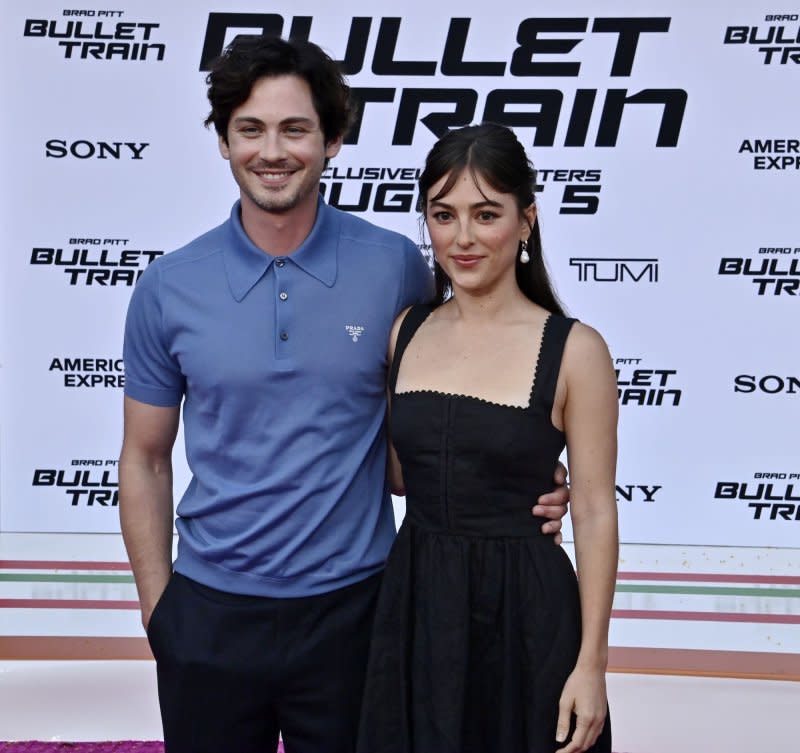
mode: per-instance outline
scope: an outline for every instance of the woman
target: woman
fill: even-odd
[[[391,436],[396,453],[391,474],[394,490],[407,493],[406,516],[388,562],[376,614],[358,745],[359,753],[472,753],[495,750],[507,753],[611,751],[605,684],[609,620],[617,562],[615,483],[617,399],[616,382],[607,347],[595,330],[565,317],[549,283],[542,255],[534,198],[535,173],[514,133],[499,125],[485,124],[452,131],[433,146],[420,179],[419,205],[436,257],[437,298],[432,305],[412,307],[397,318],[390,345]],[[528,500],[549,488],[551,471],[566,443],[571,475],[571,506],[579,582],[566,553],[540,532],[541,521],[528,515]]]

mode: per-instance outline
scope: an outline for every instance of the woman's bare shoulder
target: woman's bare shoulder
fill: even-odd
[[[603,336],[593,327],[582,322],[576,321],[571,328],[565,344],[564,355],[564,366],[569,369],[582,369],[595,366],[607,366],[612,362],[608,346]]]

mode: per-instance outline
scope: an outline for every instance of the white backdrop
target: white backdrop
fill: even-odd
[[[238,192],[205,119],[204,62],[237,34],[265,29],[310,37],[347,65],[351,84],[366,101],[360,130],[332,163],[323,183],[329,200],[423,243],[414,210],[416,169],[442,129],[487,118],[513,125],[540,171],[539,210],[546,255],[557,289],[571,313],[604,333],[619,371],[621,413],[618,488],[622,542],[796,547],[800,504],[800,456],[797,439],[800,387],[796,329],[800,283],[800,232],[798,228],[800,7],[752,0],[735,2],[675,0],[489,4],[475,0],[410,1],[385,11],[363,0],[258,3],[247,0],[139,0],[111,9],[92,0],[72,8],[47,0],[3,4],[0,220],[0,532],[117,532],[116,492],[123,377],[120,367],[122,326],[132,283],[148,262],[224,220]],[[183,458],[177,453],[176,498],[188,480]]]

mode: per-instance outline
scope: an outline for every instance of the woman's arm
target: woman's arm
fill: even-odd
[[[387,435],[387,467],[386,471],[387,479],[392,494],[399,496],[405,495],[405,488],[400,463],[390,437],[389,427],[391,412],[391,391],[387,383],[387,411],[386,415]],[[393,324],[390,335],[388,346],[388,370],[390,371],[392,366],[398,334],[403,321],[411,307],[408,307],[400,313]]]
[[[576,728],[569,743],[558,753],[577,753],[591,746],[601,732],[607,711],[605,677],[608,655],[608,634],[618,558],[618,539],[615,482],[616,471],[618,402],[616,377],[606,344],[596,330],[577,323],[567,340],[562,368],[566,390],[563,411],[563,418],[571,477],[571,507],[582,617],[582,640],[575,668],[565,684],[560,701],[557,734],[558,742],[566,741],[572,713],[577,717]]]
[[[387,458],[387,478],[391,493],[397,496],[405,496],[405,488],[402,471],[397,455],[390,438],[387,438],[388,445]]]

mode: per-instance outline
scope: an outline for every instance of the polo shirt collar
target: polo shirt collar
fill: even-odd
[[[235,299],[240,302],[267,271],[277,258],[282,258],[292,263],[327,286],[332,287],[336,279],[340,221],[338,214],[327,205],[319,196],[315,223],[310,233],[299,247],[286,256],[273,256],[261,250],[248,237],[241,223],[240,200],[233,205],[229,221],[230,235],[223,254],[230,289]]]

